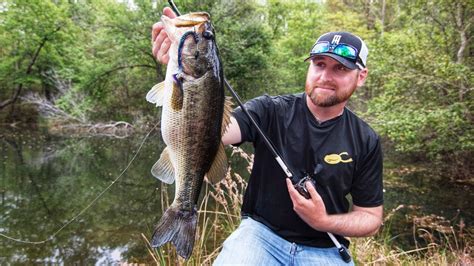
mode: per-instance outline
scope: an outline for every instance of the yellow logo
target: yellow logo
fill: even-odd
[[[329,164],[337,164],[341,162],[344,163],[348,163],[353,161],[352,158],[350,158],[347,152],[343,152],[339,154],[331,154],[327,155],[324,157],[324,161]],[[341,156],[345,156],[345,160],[343,157]]]

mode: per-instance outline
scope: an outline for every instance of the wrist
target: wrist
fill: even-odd
[[[314,221],[313,220],[312,227],[315,229],[322,232],[330,232],[334,224],[331,215],[327,214],[326,214],[318,216]]]

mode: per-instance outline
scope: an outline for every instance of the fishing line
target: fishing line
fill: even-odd
[[[53,240],[56,235],[58,234],[65,228],[72,223],[84,213],[110,189],[124,174],[128,169],[132,163],[136,158],[150,134],[155,130],[159,123],[157,123],[145,136],[135,154],[129,162],[124,170],[101,192],[84,208],[77,214],[62,226],[50,236],[44,240],[40,241],[34,241],[24,240],[17,238],[11,237],[0,232],[1,237],[17,242],[27,244],[42,244],[47,242]]]

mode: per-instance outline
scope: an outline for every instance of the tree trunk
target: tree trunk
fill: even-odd
[[[461,2],[456,2],[455,7],[455,20],[456,30],[458,31],[460,38],[460,44],[458,50],[456,54],[456,64],[464,64],[465,51],[469,46],[469,41],[471,38],[469,30],[472,18],[469,14],[467,15],[468,21],[466,21],[465,8]],[[464,96],[469,90],[467,85],[461,80],[459,87],[458,98],[460,102],[464,102]]]
[[[375,21],[374,16],[371,11],[372,10],[372,6],[373,0],[366,0],[364,4],[364,9],[367,20],[367,29],[370,30],[374,29],[375,25]]]
[[[385,20],[386,4],[386,0],[382,0],[382,4],[381,17],[381,37],[383,37],[384,32]]]
[[[457,4],[456,2],[456,15],[455,17],[457,29],[460,35],[460,46],[457,52],[457,60],[456,62],[461,65],[464,61],[464,52],[468,44],[468,38],[466,32],[469,25],[467,27],[465,24],[462,4],[458,2]]]

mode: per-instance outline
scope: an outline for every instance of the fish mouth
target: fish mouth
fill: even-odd
[[[210,16],[208,13],[204,12],[192,12],[194,13],[189,13],[178,17],[173,20],[173,22],[174,26],[179,28],[182,27],[192,27],[200,25],[209,21],[210,21]]]

